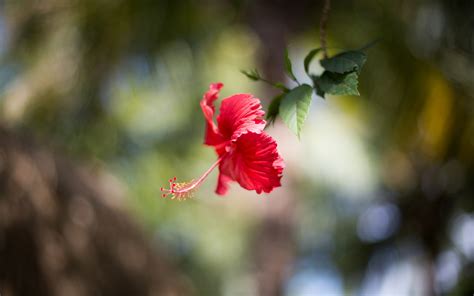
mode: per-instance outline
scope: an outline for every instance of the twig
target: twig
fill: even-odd
[[[328,58],[327,49],[327,41],[326,28],[330,10],[330,0],[324,0],[324,4],[321,17],[320,24],[320,39],[321,47],[323,51],[324,58]]]

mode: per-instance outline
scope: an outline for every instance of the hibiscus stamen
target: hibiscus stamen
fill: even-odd
[[[165,188],[161,187],[160,189],[163,193],[161,198],[165,198],[169,196],[173,199],[177,199],[179,201],[185,200],[193,197],[196,191],[206,178],[211,172],[220,162],[222,158],[221,156],[201,177],[197,179],[193,179],[187,182],[176,182],[177,178],[175,177],[169,180],[169,188]]]

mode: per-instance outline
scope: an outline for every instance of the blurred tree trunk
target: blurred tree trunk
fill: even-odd
[[[295,255],[295,242],[294,231],[296,227],[294,215],[297,202],[292,194],[285,190],[281,189],[273,194],[272,201],[265,210],[253,241],[255,252],[255,259],[258,284],[258,295],[265,296],[284,295],[284,285],[291,274]],[[316,11],[320,1],[300,1],[299,5],[285,1],[277,2],[266,0],[254,1],[249,8],[249,22],[261,40],[262,47],[259,53],[260,69],[263,69],[264,76],[273,81],[285,81],[284,66],[284,50],[288,45],[288,37],[292,31],[302,27],[309,26],[310,22],[306,19],[289,18],[288,15],[304,15],[304,11]],[[268,99],[280,92],[268,86],[266,90]]]
[[[281,194],[274,194],[274,199],[264,213],[263,218],[256,233],[255,244],[255,252],[257,268],[258,284],[258,295],[265,296],[284,295],[284,285],[290,275],[293,266],[295,254],[295,242],[294,233],[295,225],[294,213],[296,204],[292,196],[285,192]]]
[[[185,292],[184,280],[163,257],[163,252],[159,252],[153,248],[127,214],[120,206],[120,201],[117,197],[117,183],[109,176],[105,176],[78,166],[49,150],[29,140],[21,139],[10,132],[0,129],[0,295],[3,295],[190,295],[189,291]]]

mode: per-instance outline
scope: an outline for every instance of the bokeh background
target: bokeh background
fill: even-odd
[[[279,149],[286,162],[282,187],[265,196],[246,191],[235,184],[226,198],[213,194],[218,174],[214,171],[192,200],[180,202],[160,198],[160,189],[172,175],[184,181],[197,177],[216,160],[212,149],[203,145],[204,122],[198,102],[211,82],[224,82],[221,98],[237,92],[249,92],[262,99],[265,107],[277,92],[263,84],[250,81],[238,71],[257,67],[264,76],[293,86],[284,74],[283,55],[287,45],[297,78],[306,82],[302,63],[306,52],[320,45],[319,28],[323,1],[105,0],[58,0],[24,1],[0,0],[0,279],[0,295],[91,295],[473,295],[474,282],[474,2],[470,0],[332,0],[327,31],[330,54],[358,48],[378,38],[378,43],[369,49],[359,86],[361,97],[314,97],[300,140],[279,121],[267,132],[278,140]],[[310,69],[320,70],[316,62]],[[90,192],[89,188],[106,188]]]

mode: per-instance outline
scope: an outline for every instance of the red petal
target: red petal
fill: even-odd
[[[203,98],[200,103],[204,116],[206,120],[206,131],[204,143],[207,145],[217,145],[223,142],[222,138],[219,134],[217,127],[214,122],[213,118],[215,111],[214,101],[217,100],[219,92],[223,85],[222,83],[212,83],[210,86],[208,91],[204,94]]]
[[[219,117],[217,117],[218,129],[220,133],[225,139],[234,141],[241,135],[248,132],[258,133],[262,132],[265,126],[265,122],[262,118],[265,113],[262,109],[259,99],[249,94],[237,94],[224,99],[221,104]]]
[[[232,181],[232,179],[228,176],[220,172],[219,175],[218,179],[218,183],[215,192],[219,195],[225,195],[229,189],[228,182]]]
[[[267,193],[271,192],[273,188],[281,186],[280,182],[284,166],[283,160],[278,153],[276,141],[264,132],[259,133],[247,132],[236,139],[232,149],[227,156],[223,159],[220,167],[221,173],[226,175],[238,182],[244,189],[253,190],[260,194],[262,191]]]

